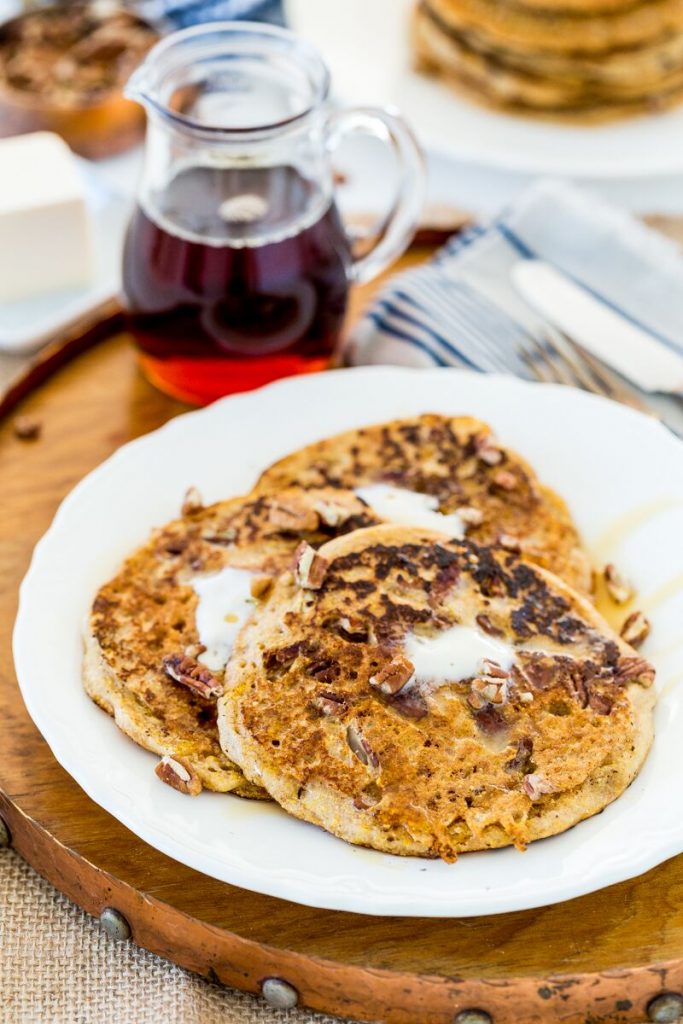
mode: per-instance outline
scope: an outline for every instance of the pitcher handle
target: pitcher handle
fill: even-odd
[[[376,107],[360,107],[332,112],[328,122],[328,146],[333,151],[345,135],[359,133],[369,135],[379,139],[392,147],[400,170],[398,187],[389,211],[378,227],[378,240],[370,251],[352,261],[350,276],[355,283],[364,283],[377,275],[405,251],[416,229],[424,201],[426,186],[425,166],[421,150],[411,130],[402,118],[388,109]]]

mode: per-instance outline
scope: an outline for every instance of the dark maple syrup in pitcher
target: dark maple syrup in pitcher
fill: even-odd
[[[280,377],[324,369],[334,357],[345,312],[351,253],[335,204],[314,194],[315,187],[292,166],[260,167],[197,167],[181,170],[149,203],[142,202],[133,216],[125,245],[123,283],[129,326],[139,346],[143,368],[153,382],[178,398],[204,403],[228,393],[250,389]]]

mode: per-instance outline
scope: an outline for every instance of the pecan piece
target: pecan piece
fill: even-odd
[[[490,676],[482,676],[472,679],[470,691],[467,697],[467,703],[475,710],[481,710],[487,705],[504,705],[507,701],[507,677],[503,679]]]
[[[613,705],[613,701],[607,696],[596,691],[590,692],[589,701],[589,707],[599,715],[610,715]]]
[[[325,716],[339,716],[347,709],[348,705],[346,699],[342,696],[332,691],[325,690],[320,692],[313,697],[312,702],[313,706]]]
[[[504,630],[500,628],[493,623],[488,615],[484,613],[481,613],[477,615],[475,620],[477,625],[486,633],[492,636],[500,636],[504,635]]]
[[[383,693],[389,695],[396,695],[411,679],[415,670],[413,663],[404,655],[399,653],[380,669],[378,673],[369,679],[370,685],[378,689]]]
[[[490,466],[497,465],[502,461],[503,453],[491,435],[488,434],[480,435],[475,438],[475,448],[476,454],[479,460]]]
[[[191,486],[186,490],[181,507],[181,515],[186,516],[203,509],[203,500],[199,491],[195,486]]]
[[[605,566],[603,573],[605,584],[609,594],[617,604],[626,604],[633,596],[634,592],[632,587],[628,581],[618,569],[611,562]]]
[[[493,479],[494,484],[504,490],[510,491],[515,489],[517,485],[517,480],[514,474],[507,470],[500,470],[494,474]]]
[[[269,514],[269,522],[280,530],[290,532],[313,532],[319,528],[320,518],[315,509],[307,507],[304,503],[292,500],[279,501],[271,506]]]
[[[223,687],[214,676],[210,670],[200,664],[194,659],[185,655],[166,655],[162,661],[164,669],[167,675],[176,682],[185,686],[197,695],[207,699],[215,699],[223,694]]]
[[[318,590],[322,586],[329,564],[326,559],[319,555],[313,547],[306,542],[301,543],[295,553],[295,578],[299,586],[306,589]]]
[[[300,654],[305,653],[305,646],[303,642],[299,641],[285,646],[264,651],[262,657],[262,661],[264,668],[267,673],[283,674],[290,669]]]
[[[646,659],[636,656],[622,656],[618,661],[615,681],[619,684],[625,684],[629,682],[638,682],[647,687],[653,684],[655,677],[655,669]]]
[[[481,510],[471,506],[462,506],[455,509],[455,514],[468,526],[480,526],[484,519],[484,516]]]
[[[339,634],[343,639],[356,643],[365,642],[374,642],[374,635],[371,626],[358,617],[349,616],[345,616],[338,620],[337,626]]]
[[[504,533],[499,536],[498,541],[499,545],[509,552],[518,554],[521,552],[522,548],[520,541],[515,537],[506,533]]]
[[[632,646],[637,648],[643,643],[650,633],[651,627],[650,621],[647,618],[641,611],[635,611],[626,619],[621,628],[620,634],[623,639]]]
[[[406,690],[405,688],[391,699],[389,706],[404,717],[419,720],[425,718],[428,714],[428,708],[427,703],[423,694],[413,688]]]
[[[534,766],[532,758],[533,750],[533,740],[529,737],[524,736],[518,740],[515,753],[511,759],[506,762],[505,768],[510,771],[519,771],[523,772],[527,775],[533,772]]]
[[[554,792],[553,786],[542,774],[532,773],[524,776],[522,788],[525,793],[532,801],[536,801],[540,799],[542,795]]]
[[[187,761],[181,758],[166,755],[155,765],[155,773],[160,780],[183,794],[194,796],[198,795],[202,789],[202,784],[196,773]]]
[[[368,765],[374,768],[379,768],[379,760],[366,739],[360,733],[354,725],[350,724],[347,728],[346,737],[348,745],[354,754],[364,765]]]
[[[322,522],[327,526],[332,527],[336,527],[341,525],[349,519],[353,513],[350,509],[339,503],[321,500],[314,503],[314,508]]]

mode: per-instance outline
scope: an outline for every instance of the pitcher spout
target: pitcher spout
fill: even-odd
[[[124,89],[124,95],[129,99],[147,108],[150,102],[149,91],[149,77],[144,62],[135,70],[126,83]]]

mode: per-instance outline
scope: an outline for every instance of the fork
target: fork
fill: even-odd
[[[552,328],[545,328],[540,336],[527,335],[518,345],[519,354],[527,367],[537,380],[576,386],[593,393],[607,397],[650,415],[656,415],[648,404],[643,400],[613,372],[576,344],[564,333]]]

